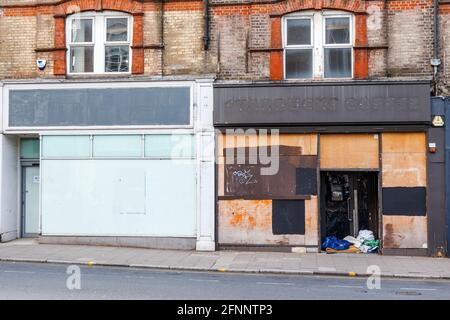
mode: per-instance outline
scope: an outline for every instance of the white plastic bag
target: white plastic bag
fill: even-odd
[[[343,239],[349,242],[355,246],[357,248],[361,248],[359,247],[363,244],[360,241],[355,238],[351,236],[348,236]]]
[[[360,230],[358,234],[357,239],[360,243],[364,243],[364,241],[369,240],[373,240],[375,239],[372,231],[368,230]]]

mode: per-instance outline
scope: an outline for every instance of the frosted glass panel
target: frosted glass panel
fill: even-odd
[[[93,153],[94,157],[139,157],[142,155],[141,151],[142,147],[141,142],[142,136],[138,135],[108,135],[102,136],[94,136],[93,145]]]
[[[39,159],[40,156],[39,151],[39,139],[29,138],[23,138],[25,139],[21,139],[20,156],[23,159]]]
[[[90,150],[91,146],[90,141],[90,136],[43,136],[43,157],[75,157],[77,158],[90,157]]]
[[[168,157],[177,158],[181,157],[185,158],[195,157],[195,141],[193,135],[145,135],[145,157]]]

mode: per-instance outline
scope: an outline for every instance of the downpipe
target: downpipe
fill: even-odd
[[[439,57],[439,14],[438,16],[439,5],[438,0],[434,0],[434,49],[433,58],[432,58],[430,63],[433,68],[433,87],[434,95],[438,97],[438,69],[441,64],[441,61]]]

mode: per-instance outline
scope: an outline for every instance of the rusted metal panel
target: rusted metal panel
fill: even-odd
[[[218,232],[220,244],[235,244],[258,245],[304,245],[305,235],[274,235],[272,232],[272,200],[221,200],[219,203],[219,230]]]
[[[385,248],[427,248],[427,216],[383,216],[383,227],[384,231],[383,246]]]
[[[378,134],[322,134],[320,137],[320,169],[375,169],[379,167],[379,149]]]

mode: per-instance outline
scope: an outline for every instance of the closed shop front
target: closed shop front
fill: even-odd
[[[214,250],[214,199],[212,195],[214,188],[214,133],[212,125],[212,86],[209,80],[181,82],[127,82],[40,84],[8,84],[3,87],[3,112],[4,138],[12,141],[20,151],[20,170],[9,177],[2,171],[2,179],[17,182],[16,201],[23,201],[10,216],[17,221],[17,236],[38,237],[42,243],[77,243],[127,245],[143,247]],[[36,151],[30,159],[27,146],[30,142]],[[6,150],[13,157],[14,145],[10,151]]]
[[[380,253],[387,254],[427,255],[429,247],[429,197],[440,191],[428,187],[428,133],[431,117],[428,83],[385,83],[371,84],[354,82],[345,84],[229,85],[225,84],[215,85],[215,124],[218,128],[217,213],[218,243],[222,247],[245,247],[317,252],[327,237],[335,236],[340,240],[348,236],[357,237],[360,231],[368,229],[380,243]]]

